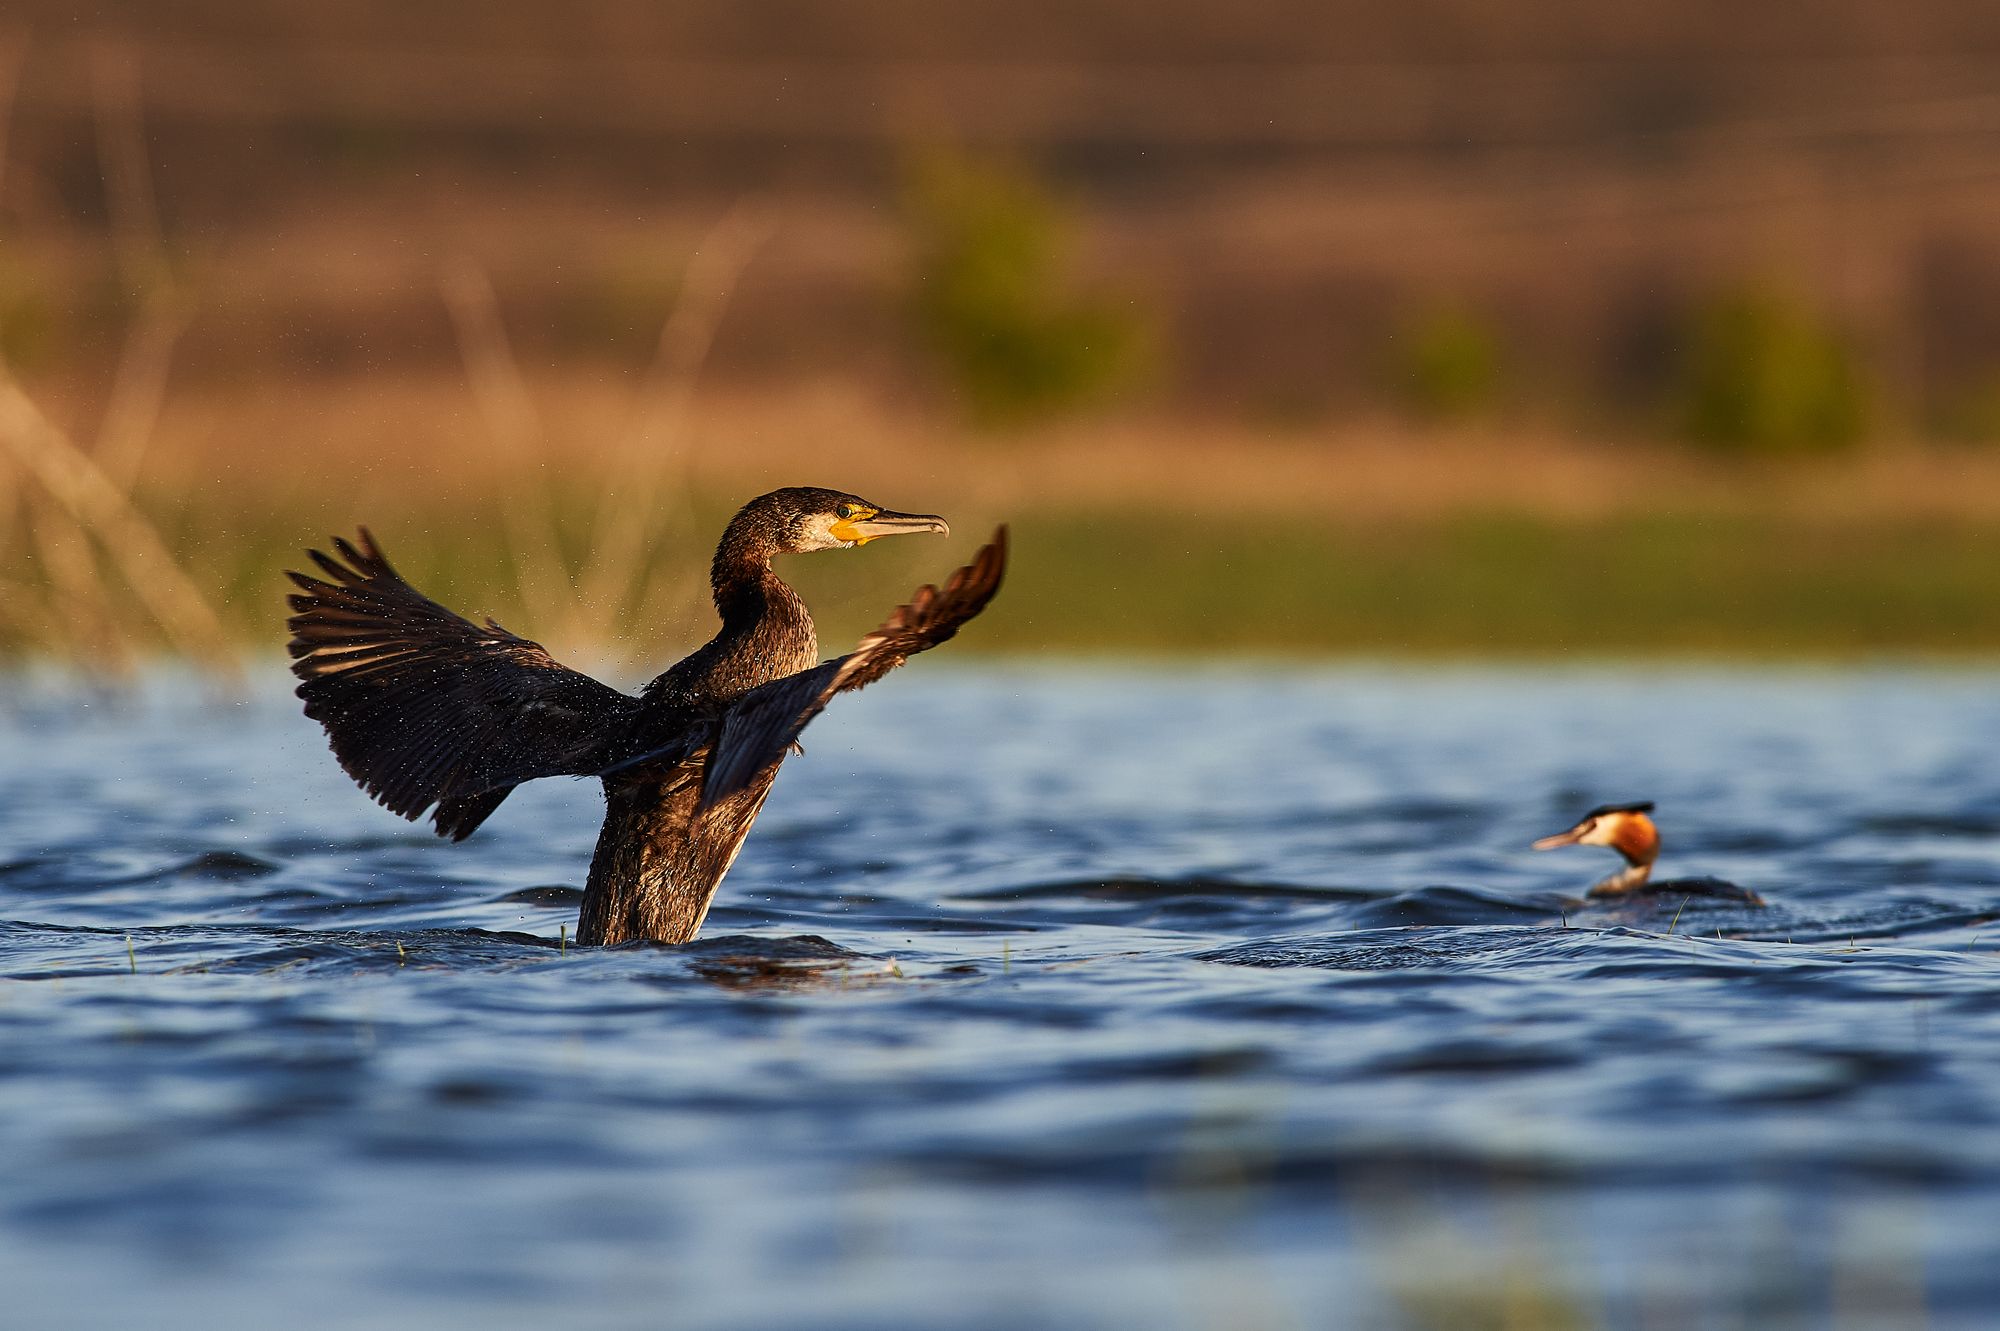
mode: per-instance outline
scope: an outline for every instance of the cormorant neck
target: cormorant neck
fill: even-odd
[[[767,652],[781,645],[789,649],[803,641],[802,655],[814,657],[817,649],[809,613],[795,591],[771,568],[771,556],[787,552],[754,524],[735,523],[726,531],[716,553],[711,572],[713,602],[722,624],[713,645],[727,651],[751,638],[769,639],[764,648]]]
[[[711,570],[711,584],[719,607],[722,603],[726,588],[758,585],[773,575],[770,565],[772,557],[781,552],[770,536],[755,525],[738,521],[730,523],[716,549]]]
[[[810,612],[796,592],[769,566],[769,554],[755,543],[737,542],[726,535],[712,565],[712,598],[720,622],[713,637],[647,685],[646,697],[674,708],[705,707],[729,700],[782,675],[808,668],[817,663],[817,641]]]

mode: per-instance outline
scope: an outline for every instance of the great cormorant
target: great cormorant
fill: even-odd
[[[306,714],[324,726],[341,767],[386,808],[414,821],[431,808],[438,835],[463,840],[523,781],[557,775],[601,776],[607,807],[581,906],[577,942],[601,945],[635,939],[680,943],[694,937],[795,739],[836,694],[874,682],[912,655],[944,642],[985,607],[1001,583],[1006,559],[1005,527],[940,589],[926,585],[846,655],[821,664],[812,618],[802,600],[770,567],[774,555],[859,546],[886,535],[949,531],[942,517],[891,512],[845,492],[803,487],[778,490],[748,502],[726,527],[712,563],[712,595],[722,623],[715,637],[631,696],[558,664],[543,648],[487,620],[479,627],[421,594],[398,576],[364,527],[357,543],[335,539],[339,559],[314,549],[308,554],[330,581],[293,572],[290,652]]]
[[[1575,844],[1610,847],[1625,859],[1627,867],[1595,884],[1586,895],[1593,899],[1620,898],[1642,893],[1664,895],[1716,897],[1762,907],[1766,903],[1754,892],[1722,879],[1707,877],[1654,881],[1650,877],[1660,846],[1658,830],[1650,815],[1656,806],[1650,801],[1606,805],[1593,809],[1569,830],[1533,842],[1533,850],[1547,850]]]

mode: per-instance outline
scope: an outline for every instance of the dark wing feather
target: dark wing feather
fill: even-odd
[[[498,806],[513,785],[536,777],[593,772],[602,765],[621,728],[639,710],[637,700],[555,662],[540,645],[512,634],[490,620],[478,627],[416,591],[398,575],[363,528],[358,546],[336,537],[337,559],[314,549],[308,555],[329,580],[288,572],[300,591],[290,597],[291,656],[306,714],[324,725],[341,766],[372,796],[397,814],[415,820],[435,803],[438,834],[461,840]]]
[[[943,643],[983,610],[1002,584],[1007,556],[1007,530],[1003,525],[968,565],[957,570],[941,588],[926,585],[865,637],[850,654],[752,690],[727,711],[708,768],[702,803],[709,806],[747,787],[761,772],[781,758],[810,721],[839,693],[872,684],[916,654]]]

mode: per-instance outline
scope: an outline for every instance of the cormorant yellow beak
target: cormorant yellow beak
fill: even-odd
[[[1531,849],[1538,851],[1554,849],[1579,843],[1581,835],[1580,829],[1573,828],[1568,831],[1539,839],[1532,844]]]
[[[828,530],[835,539],[861,545],[879,537],[926,532],[949,535],[949,526],[942,517],[935,515],[900,513],[886,510],[876,510],[837,520]]]

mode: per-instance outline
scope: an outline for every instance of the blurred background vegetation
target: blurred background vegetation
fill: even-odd
[[[1960,0],[1825,0],[1771,14],[1706,0],[1652,12],[1542,0],[1510,10],[1439,0],[1416,12],[1339,0],[1112,0],[1090,6],[811,0],[317,7],[211,0],[75,7],[23,0],[0,17],[0,641],[113,672],[167,649],[222,663],[282,637],[275,570],[324,533],[367,520],[410,571],[577,659],[654,660],[704,633],[699,561],[731,505],[774,484],[827,483],[953,516],[961,548],[1003,517],[1022,530],[1012,609],[967,637],[969,648],[1151,652],[1992,654],[2000,639],[2000,12]],[[837,638],[961,552],[931,547],[800,565]]]

